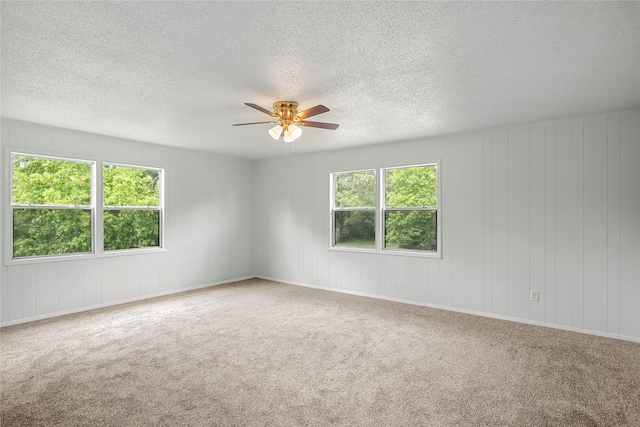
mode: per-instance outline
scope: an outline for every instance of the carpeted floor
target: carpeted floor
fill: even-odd
[[[282,284],[257,279],[1,329],[1,426],[538,426],[640,426],[640,344],[421,307]]]

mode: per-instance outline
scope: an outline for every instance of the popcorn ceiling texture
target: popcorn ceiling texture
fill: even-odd
[[[285,147],[267,136],[268,125],[231,128],[232,123],[260,121],[268,118],[242,104],[249,101],[268,108],[276,100],[297,100],[303,109],[322,103],[332,110],[313,120],[340,123],[339,130],[305,129],[296,150],[302,153],[614,111],[640,108],[640,2],[173,2],[1,2],[1,116],[121,137],[251,158],[281,157]]]

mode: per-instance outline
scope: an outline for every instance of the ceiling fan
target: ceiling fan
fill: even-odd
[[[334,130],[338,128],[338,124],[310,121],[306,120],[307,118],[330,111],[327,107],[320,105],[298,112],[299,103],[291,101],[278,101],[273,103],[273,112],[262,107],[252,103],[244,103],[248,106],[264,113],[272,117],[272,121],[257,122],[233,124],[232,126],[239,126],[259,124],[276,124],[268,132],[273,139],[278,140],[284,131],[283,141],[287,143],[295,141],[302,133],[301,126],[312,127]]]

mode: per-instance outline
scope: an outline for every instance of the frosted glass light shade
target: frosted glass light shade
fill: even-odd
[[[294,140],[295,140],[300,137],[302,133],[302,129],[299,127],[292,124],[288,128],[289,132],[290,132],[293,139]]]
[[[296,140],[302,133],[302,130],[298,127],[294,125],[289,125],[287,130],[285,131],[284,138],[284,142],[292,142]]]
[[[278,140],[283,131],[283,127],[279,125],[276,125],[276,126],[268,130],[269,135],[275,140]]]

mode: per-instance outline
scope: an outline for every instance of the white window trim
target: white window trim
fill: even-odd
[[[166,221],[165,202],[166,197],[165,193],[166,167],[156,165],[130,164],[107,162],[80,156],[66,156],[55,153],[50,153],[6,147],[4,151],[4,184],[5,188],[3,202],[4,227],[3,231],[4,241],[4,265],[7,266],[101,258],[134,254],[166,252],[165,225]],[[60,160],[92,163],[92,196],[91,200],[92,220],[92,251],[83,253],[59,254],[17,258],[13,258],[13,230],[12,199],[13,177],[12,158],[15,154],[28,156],[48,158]],[[119,250],[103,251],[103,215],[102,172],[104,164],[156,170],[160,171],[160,230],[160,243],[159,247],[125,249]],[[42,205],[48,207],[56,207],[52,205]]]
[[[330,249],[353,252],[365,252],[369,253],[378,250],[378,243],[377,239],[378,227],[378,215],[375,216],[375,223],[376,245],[375,249],[344,246],[337,246],[335,240],[335,212],[357,211],[372,212],[370,211],[376,212],[379,198],[379,193],[378,186],[374,184],[376,193],[375,196],[376,206],[370,207],[355,207],[343,208],[335,207],[335,176],[338,174],[344,174],[358,172],[364,172],[373,171],[374,173],[375,182],[377,183],[379,170],[375,168],[367,168],[361,169],[330,172]]]
[[[380,221],[380,238],[381,250],[385,253],[390,253],[400,255],[404,255],[419,256],[433,258],[441,258],[441,217],[440,213],[441,199],[441,172],[439,160],[424,163],[400,166],[387,167],[381,168],[379,185],[381,196],[379,213]],[[409,207],[395,207],[387,208],[386,203],[386,171],[394,169],[401,169],[422,166],[435,166],[437,174],[437,190],[438,202],[437,206]],[[385,248],[385,213],[391,211],[436,211],[436,240],[437,250],[433,252],[429,251],[411,249]]]
[[[358,169],[343,171],[331,171],[330,176],[330,241],[329,250],[336,251],[382,254],[387,255],[442,259],[442,217],[441,213],[442,205],[442,172],[440,158],[422,163]],[[356,210],[355,208],[347,209],[335,208],[335,174],[375,170],[376,186],[375,249],[361,248],[335,245],[335,233],[334,211],[345,210]],[[387,209],[385,205],[385,170],[435,165],[437,170],[437,181],[438,205],[434,207],[396,208]],[[420,250],[388,248],[384,248],[384,214],[386,210],[406,210],[410,211],[419,210],[427,210],[436,211],[437,250],[433,252]],[[369,208],[360,208],[357,210],[369,210]]]
[[[124,253],[137,253],[162,250],[164,249],[164,214],[165,210],[164,205],[164,186],[165,172],[164,168],[138,165],[109,162],[101,162],[99,171],[103,171],[105,165],[112,166],[154,170],[158,171],[160,188],[159,193],[159,201],[157,207],[145,206],[130,206],[126,207],[116,206],[105,206],[103,198],[104,194],[103,173],[100,174],[100,188],[102,190],[97,192],[100,198],[100,204],[101,208],[100,217],[101,224],[100,225],[100,248],[105,255],[120,255]],[[103,222],[105,210],[152,210],[159,211],[159,244],[157,247],[137,248],[110,250],[104,250],[104,231]]]

